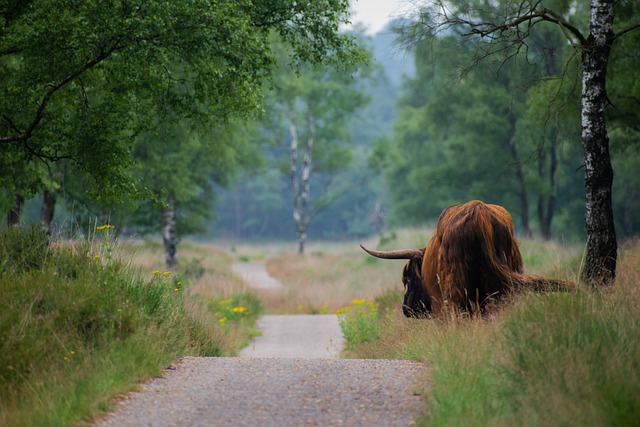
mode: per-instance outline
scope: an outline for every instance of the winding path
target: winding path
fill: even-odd
[[[338,359],[343,340],[335,315],[289,315],[285,316],[263,316],[257,326],[263,332],[237,358],[185,358],[169,369],[165,370],[162,377],[143,383],[141,392],[133,393],[120,400],[115,411],[96,425],[101,427],[154,426],[245,426],[268,427],[305,426],[334,426],[401,427],[414,425],[414,420],[424,409],[423,399],[415,388],[424,378],[427,369],[423,364],[401,360]],[[243,273],[240,264],[233,267],[235,271],[255,286],[263,288],[263,284],[255,283],[256,278],[265,276],[254,263]],[[275,279],[269,278],[270,286],[274,286]]]

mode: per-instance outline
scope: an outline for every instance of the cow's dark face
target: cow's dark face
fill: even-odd
[[[405,291],[403,306],[403,312],[406,317],[415,318],[425,318],[431,310],[431,300],[424,287],[421,276],[422,258],[416,257],[409,260],[404,268],[402,280],[404,285]]]

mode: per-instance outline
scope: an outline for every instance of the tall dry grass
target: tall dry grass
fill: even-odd
[[[269,273],[280,280],[284,285],[282,289],[258,292],[264,303],[266,311],[274,313],[332,313],[344,306],[354,299],[372,299],[389,291],[402,289],[401,275],[405,260],[379,260],[365,253],[360,247],[360,242],[368,247],[387,249],[424,246],[430,234],[430,230],[422,229],[412,230],[401,230],[380,238],[373,238],[362,241],[322,243],[312,243],[308,245],[307,253],[301,256],[296,253],[286,251],[267,258],[265,262]]]
[[[258,248],[247,245],[235,247],[236,261],[251,260],[264,263],[269,273],[285,285],[279,290],[256,291],[264,303],[266,311],[272,313],[317,313],[332,312],[348,304],[354,299],[373,299],[388,292],[403,291],[401,276],[406,260],[382,260],[371,257],[359,248],[361,243],[370,248],[383,249],[417,248],[425,247],[433,230],[425,228],[401,229],[382,236],[361,241],[343,242],[310,242],[306,253],[301,256],[293,251],[293,244],[288,247],[282,244],[264,245]],[[521,247],[526,271],[544,276],[577,279],[581,257],[579,248],[565,248],[559,244],[551,242],[523,241]]]
[[[490,316],[471,318],[452,313],[439,319],[415,320],[395,316],[383,326],[378,340],[350,347],[348,357],[405,358],[424,361],[433,368],[426,400],[427,413],[419,425],[438,426],[460,425],[469,426],[562,426],[566,425],[599,426],[636,425],[640,412],[640,264],[640,242],[634,241],[622,245],[616,284],[608,288],[594,290],[582,287],[574,292],[526,293],[517,295]],[[553,244],[523,242],[523,252],[531,251],[525,269],[542,275],[559,270],[567,272],[558,276],[572,279],[578,270],[581,249],[557,247]],[[549,259],[557,260],[564,265],[548,266]]]

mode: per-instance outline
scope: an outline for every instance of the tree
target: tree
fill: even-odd
[[[415,47],[417,69],[415,78],[408,80],[406,92],[399,104],[401,108],[393,139],[389,147],[395,155],[389,160],[394,199],[398,202],[397,210],[403,217],[421,222],[427,217],[436,217],[444,207],[465,200],[478,198],[511,206],[519,234],[528,237],[531,233],[529,217],[529,200],[531,191],[528,173],[530,147],[521,144],[519,132],[520,120],[526,108],[526,92],[533,83],[533,71],[523,57],[514,57],[507,61],[484,62],[471,69],[460,69],[468,60],[474,48],[458,41],[453,37],[443,37]],[[438,58],[437,66],[433,64],[434,56]]]
[[[459,32],[463,36],[489,40],[491,49],[483,53],[485,57],[505,48],[512,48],[516,51],[526,47],[527,39],[541,24],[548,23],[555,24],[572,46],[580,53],[582,70],[582,83],[581,106],[582,128],[581,138],[585,160],[585,226],[587,233],[586,258],[582,278],[585,282],[608,284],[615,278],[617,255],[617,241],[613,218],[612,197],[613,171],[611,162],[605,112],[608,101],[606,80],[610,54],[616,40],[631,32],[640,28],[640,22],[630,22],[622,29],[614,30],[615,0],[591,0],[589,15],[588,33],[580,26],[580,20],[585,18],[580,2],[566,1],[550,2],[534,1],[487,3],[483,2],[479,4],[463,1],[446,2],[437,0],[424,7],[420,12],[419,24],[409,27],[417,31],[412,36],[432,36],[448,32]],[[619,1],[618,6],[634,9],[636,3],[631,1]]]
[[[214,185],[226,186],[243,161],[253,159],[247,147],[244,125],[238,124],[230,128],[192,128],[187,121],[176,121],[166,117],[164,121],[158,124],[155,131],[141,135],[136,145],[134,155],[136,159],[135,174],[143,186],[151,191],[153,198],[141,202],[138,208],[129,213],[129,219],[122,222],[132,230],[144,234],[161,232],[164,247],[166,269],[174,270],[178,265],[177,248],[180,238],[189,234],[205,231],[207,222],[212,219],[214,194]]]
[[[346,130],[349,119],[368,100],[356,85],[357,80],[348,73],[334,67],[326,68],[311,64],[297,72],[287,69],[287,64],[281,61],[274,84],[274,102],[272,111],[281,110],[281,115],[275,117],[276,122],[281,119],[288,129],[288,134],[285,138],[289,145],[289,176],[291,184],[293,204],[293,216],[296,232],[299,254],[303,254],[307,236],[307,230],[312,220],[311,183],[314,170],[323,171],[330,179],[336,171],[344,167],[350,159],[350,153],[345,144],[350,138]],[[286,58],[286,47],[276,42],[276,48],[281,52],[282,58]],[[366,77],[365,71],[358,77]],[[313,165],[314,157],[317,164]]]
[[[14,176],[25,175],[35,162],[50,164],[66,159],[91,176],[102,198],[132,193],[132,181],[127,171],[136,134],[148,130],[148,98],[161,91],[168,106],[182,117],[197,120],[205,114],[224,122],[237,115],[248,116],[260,110],[262,85],[269,76],[273,56],[267,39],[274,30],[292,47],[292,65],[302,62],[355,63],[364,59],[352,37],[339,33],[339,25],[348,20],[348,0],[321,2],[308,0],[248,1],[224,0],[213,3],[203,0],[184,2],[149,0],[142,2],[93,0],[78,2],[56,0],[4,1],[0,8],[0,157],[11,156],[12,168],[2,169],[0,180],[3,185]],[[46,190],[41,181],[15,189],[16,194]],[[204,103],[206,112],[199,109]]]
[[[548,240],[552,239],[552,222],[558,211],[562,212],[564,204],[569,200],[561,198],[561,182],[569,171],[580,169],[575,159],[579,159],[581,153],[577,152],[579,145],[570,141],[579,141],[579,88],[569,82],[574,81],[578,64],[574,64],[561,76],[545,73],[545,79],[531,88],[527,95],[527,110],[519,122],[518,139],[535,153],[535,161],[537,165],[536,175],[531,185],[537,190],[535,192],[538,222],[543,239]],[[580,197],[584,201],[584,194]],[[544,64],[549,64],[545,59]]]

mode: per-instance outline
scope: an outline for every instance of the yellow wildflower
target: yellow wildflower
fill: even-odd
[[[247,308],[240,306],[233,308],[233,312],[240,313],[245,312]]]
[[[354,299],[353,301],[352,299],[352,304],[357,305],[359,305],[364,303],[367,301],[364,299]]]
[[[98,260],[99,258],[100,260],[100,255],[94,255],[94,259]]]
[[[161,273],[160,272],[159,270],[155,270],[151,272],[153,273],[152,274],[155,276]]]
[[[227,317],[223,317],[218,320],[220,324],[221,323],[222,324],[226,322],[227,321]]]
[[[172,273],[168,271],[166,271],[162,273],[164,277],[165,276],[168,276]]]

